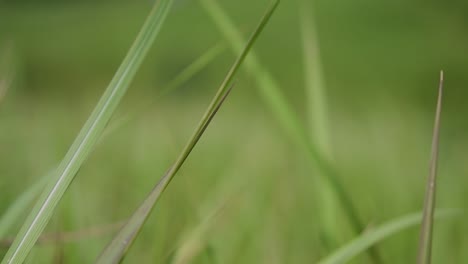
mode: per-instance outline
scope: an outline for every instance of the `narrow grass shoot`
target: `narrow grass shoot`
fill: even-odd
[[[95,144],[101,135],[111,117],[129,86],[158,33],[169,11],[173,0],[160,0],[155,4],[136,39],[103,95],[89,118],[78,135],[56,171],[52,179],[45,188],[19,232],[12,246],[8,251],[2,263],[22,263],[25,259],[49,221],[56,207],[77,173],[82,164],[91,152]]]
[[[324,81],[324,77],[320,55],[319,43],[315,24],[312,17],[310,4],[306,1],[302,1],[300,8],[300,26],[301,32],[304,63],[305,90],[306,98],[307,115],[309,126],[311,139],[315,142],[320,150],[328,159],[332,160],[332,150],[330,136],[327,107],[326,89]],[[317,198],[320,212],[318,215],[321,228],[321,235],[325,249],[331,249],[338,245],[341,231],[337,227],[337,221],[340,215],[339,205],[331,185],[321,177],[316,177],[314,190]]]
[[[382,240],[406,229],[417,225],[421,223],[422,213],[415,213],[404,216],[391,220],[372,230],[361,234],[350,242],[337,250],[325,259],[321,260],[318,264],[338,264],[347,263],[353,259],[353,258],[362,253]],[[443,219],[452,218],[460,214],[460,210],[452,209],[438,209],[435,215],[435,219]]]
[[[420,264],[427,264],[431,263],[432,234],[433,228],[433,221],[436,196],[437,170],[439,150],[440,119],[441,114],[443,90],[443,84],[444,80],[442,70],[440,73],[440,77],[437,102],[433,134],[431,156],[429,177],[428,178],[424,203],[423,220],[421,225],[417,263]]]
[[[108,245],[97,259],[97,263],[119,263],[126,253],[141,229],[157,201],[185,161],[199,140],[231,90],[234,77],[256,40],[271,17],[277,6],[280,1],[275,1],[268,9],[237,59],[231,68],[210,104],[193,134],[175,162],[160,180],[140,206],[128,220],[128,221],[120,231]]]

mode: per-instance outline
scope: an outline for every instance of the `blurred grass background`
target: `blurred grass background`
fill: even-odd
[[[390,3],[362,0],[352,2],[315,0],[310,11],[315,21],[326,87],[331,138],[335,165],[359,209],[360,216],[372,227],[392,218],[422,209],[439,70],[443,69],[446,74],[440,157],[438,207],[463,208],[468,195],[466,152],[468,145],[466,114],[468,54],[464,51],[468,45],[468,5],[463,1],[394,1]],[[207,245],[194,263],[313,263],[330,253],[320,237],[319,205],[314,193],[316,181],[303,152],[294,145],[259,98],[253,79],[241,71],[236,89],[163,197],[126,260],[127,263],[158,263],[167,261],[191,230],[203,220],[203,213],[220,200],[228,199],[225,206],[206,236]],[[0,1],[0,80],[4,81],[0,92],[0,212],[4,211],[18,196],[59,162],[94,106],[132,42],[151,6],[151,1],[98,1],[64,2],[44,1]],[[123,125],[104,138],[79,173],[46,232],[58,232],[106,225],[120,221],[129,215],[171,163],[187,139],[236,55],[227,49],[203,71],[174,91],[160,98],[158,91],[196,58],[217,44],[228,45],[197,1],[176,1],[158,39],[114,119],[113,125],[129,113],[136,113]],[[276,78],[300,117],[306,122],[305,80],[299,16],[300,0],[283,2],[254,49],[262,61]],[[37,246],[30,258],[30,263],[90,263],[109,239],[108,235],[81,239],[68,243],[51,243]],[[435,224],[434,263],[461,263],[468,258],[468,229],[466,216],[461,219],[439,222]],[[379,243],[379,250],[385,260],[391,263],[412,263],[416,257],[418,229],[412,228]],[[245,35],[252,29],[267,1],[219,1]],[[336,238],[341,245],[353,237],[346,219],[338,218],[334,224],[342,235]],[[355,263],[366,263],[368,258],[357,258]],[[152,107],[143,107],[153,101]]]

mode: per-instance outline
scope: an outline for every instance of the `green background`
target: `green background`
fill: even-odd
[[[445,71],[445,92],[442,122],[437,206],[443,208],[464,208],[468,198],[466,117],[468,110],[466,85],[468,81],[468,4],[464,1],[357,1],[317,0],[309,3],[316,28],[326,92],[328,129],[334,165],[357,206],[361,217],[371,228],[398,216],[421,210],[427,174],[439,72]],[[314,168],[303,152],[287,135],[259,96],[254,78],[241,71],[234,91],[159,203],[124,263],[161,263],[168,260],[172,254],[219,203],[225,204],[204,236],[206,243],[194,263],[314,263],[354,237],[340,207],[324,209],[323,200],[317,197],[322,187]],[[9,83],[0,99],[0,216],[18,196],[59,162],[104,90],[135,37],[152,5],[149,1],[0,1],[0,79]],[[176,157],[187,140],[235,57],[215,25],[197,1],[176,1],[162,31],[111,124],[118,126],[102,139],[74,182],[45,233],[97,229],[101,231],[129,216]],[[299,13],[301,1],[283,1],[254,48],[262,63],[278,81],[284,94],[306,127],[308,122],[304,62]],[[65,242],[45,242],[35,248],[28,261],[32,263],[91,263],[111,236],[109,231]],[[435,263],[462,263],[467,259],[468,233],[467,218],[463,215],[455,219],[436,222],[433,251]],[[412,263],[416,257],[419,229],[411,228],[391,237],[377,246],[386,263]],[[268,1],[219,1],[246,37],[253,30]],[[162,95],[158,92],[196,58],[218,44],[227,48],[201,72],[169,94]],[[333,233],[333,242],[324,240],[323,233]],[[366,263],[370,260],[363,255],[355,263]],[[322,219],[332,214],[325,225]]]

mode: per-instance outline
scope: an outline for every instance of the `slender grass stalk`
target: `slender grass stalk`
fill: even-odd
[[[332,151],[330,136],[327,98],[321,59],[320,56],[320,49],[315,24],[312,17],[310,5],[307,1],[303,0],[300,13],[301,17],[301,23],[300,25],[302,38],[304,65],[305,86],[307,105],[307,111],[308,121],[312,137],[323,154],[331,159]]]
[[[319,150],[316,143],[312,141],[293,108],[287,101],[281,90],[280,85],[268,71],[265,67],[262,66],[256,54],[252,52],[246,60],[245,65],[246,71],[254,77],[257,82],[257,86],[263,99],[285,130],[296,144],[307,151],[307,156],[332,187],[334,192],[344,209],[356,233],[360,233],[364,228],[350,195],[346,190],[340,180],[338,173],[324,155]],[[199,0],[201,4],[230,44],[232,49],[236,52],[240,50],[243,38],[222,8],[218,4],[215,0]]]
[[[350,242],[339,249],[326,258],[319,262],[319,264],[337,264],[348,263],[353,258],[362,253],[385,238],[411,227],[420,224],[423,215],[421,212],[400,217],[383,224],[379,227],[367,232],[366,232],[355,238]],[[460,210],[452,209],[438,209],[435,215],[435,219],[443,219],[455,217],[461,213]]]
[[[139,208],[135,211],[121,230],[107,246],[98,258],[96,262],[100,264],[107,263],[116,263],[120,262],[132,244],[159,198],[187,158],[219,109],[231,90],[234,77],[245,58],[256,40],[269,20],[274,11],[279,3],[279,1],[275,1],[268,9],[237,59],[231,68],[217,92],[206,111],[195,131],[175,162],[156,185],[147,197],[141,204]]]
[[[25,259],[52,216],[54,210],[84,161],[89,155],[112,115],[126,91],[151,46],[165,19],[170,9],[172,0],[160,0],[155,4],[135,41],[91,115],[85,124],[67,153],[58,168],[53,178],[46,187],[19,232],[12,246],[7,253],[2,263],[22,263]]]
[[[300,25],[302,39],[304,66],[305,85],[307,113],[311,139],[316,142],[322,154],[332,160],[332,149],[330,139],[329,123],[327,113],[327,105],[326,90],[320,55],[320,51],[319,44],[309,2],[304,0],[301,2],[300,11],[301,18]],[[337,227],[337,223],[340,218],[339,205],[332,187],[323,177],[316,177],[315,184],[315,191],[319,206],[320,236],[324,243],[324,248],[328,250],[335,248],[338,244],[341,232]]]
[[[417,263],[420,264],[427,264],[431,263],[432,234],[433,228],[433,221],[435,204],[436,194],[436,183],[439,148],[440,120],[442,104],[443,88],[443,84],[444,80],[443,75],[443,70],[440,73],[440,78],[436,111],[433,133],[430,167],[429,177],[428,178],[424,206],[423,220],[421,225]]]

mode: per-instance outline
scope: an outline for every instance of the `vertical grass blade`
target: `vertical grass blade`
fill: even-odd
[[[56,173],[44,190],[19,232],[12,246],[7,253],[2,263],[22,263],[25,259],[50,219],[56,206],[60,200],[84,161],[90,153],[131,82],[151,46],[165,19],[171,6],[172,0],[160,0],[155,4],[136,39],[100,100],[57,169]]]
[[[431,263],[431,253],[432,241],[433,221],[435,204],[436,194],[436,183],[439,148],[440,118],[442,105],[443,87],[444,78],[443,77],[443,71],[441,71],[439,84],[437,104],[435,118],[433,133],[430,167],[430,169],[427,184],[424,204],[423,219],[421,226],[419,244],[417,263],[420,264],[427,264]]]
[[[140,206],[129,219],[128,221],[120,231],[101,253],[96,262],[100,264],[109,263],[118,263],[122,259],[141,229],[151,211],[159,198],[189,155],[228,95],[232,87],[233,78],[256,40],[269,20],[280,1],[275,1],[268,9],[237,59],[231,68],[217,92],[193,134],[175,162],[168,171],[160,180]]]
[[[332,153],[327,112],[327,107],[326,90],[320,57],[320,51],[318,38],[316,33],[316,29],[311,12],[310,4],[305,0],[303,0],[300,7],[300,14],[301,18],[300,25],[302,39],[304,67],[306,102],[308,123],[309,123],[310,136],[313,141],[317,142],[317,146],[323,154],[330,159],[332,159]],[[320,236],[326,250],[334,248],[338,245],[339,238],[342,232],[336,227],[337,221],[340,217],[340,211],[338,202],[333,192],[332,186],[321,177],[317,177],[315,181],[315,191],[318,202],[319,208],[318,218],[320,226]]]
[[[347,192],[341,182],[338,174],[327,159],[319,150],[316,143],[312,141],[293,108],[287,101],[281,90],[280,85],[268,71],[265,67],[262,66],[256,54],[253,51],[246,60],[245,65],[246,71],[254,77],[257,82],[257,86],[260,90],[260,94],[265,102],[272,111],[285,131],[297,145],[305,149],[312,164],[314,164],[319,172],[331,185],[336,196],[343,208],[356,233],[360,233],[364,228],[350,195]],[[243,38],[228,16],[215,0],[199,0],[201,4],[211,18],[228,41],[234,51],[239,52]]]
[[[304,0],[301,9],[301,30],[303,51],[304,65],[305,87],[307,104],[306,105],[310,130],[318,146],[324,155],[331,157],[331,147],[328,117],[327,114],[327,106],[326,89],[324,81],[324,77],[320,55],[320,51],[318,39],[316,32],[316,28],[313,22],[310,5]]]
[[[319,262],[319,264],[337,264],[348,263],[353,258],[362,253],[366,250],[382,240],[405,229],[418,225],[421,221],[422,213],[413,213],[415,214],[406,215],[390,221],[368,232],[366,232],[355,238],[350,242],[337,250],[331,255]],[[460,214],[460,210],[452,209],[438,209],[435,215],[435,219],[442,219],[451,218]]]

